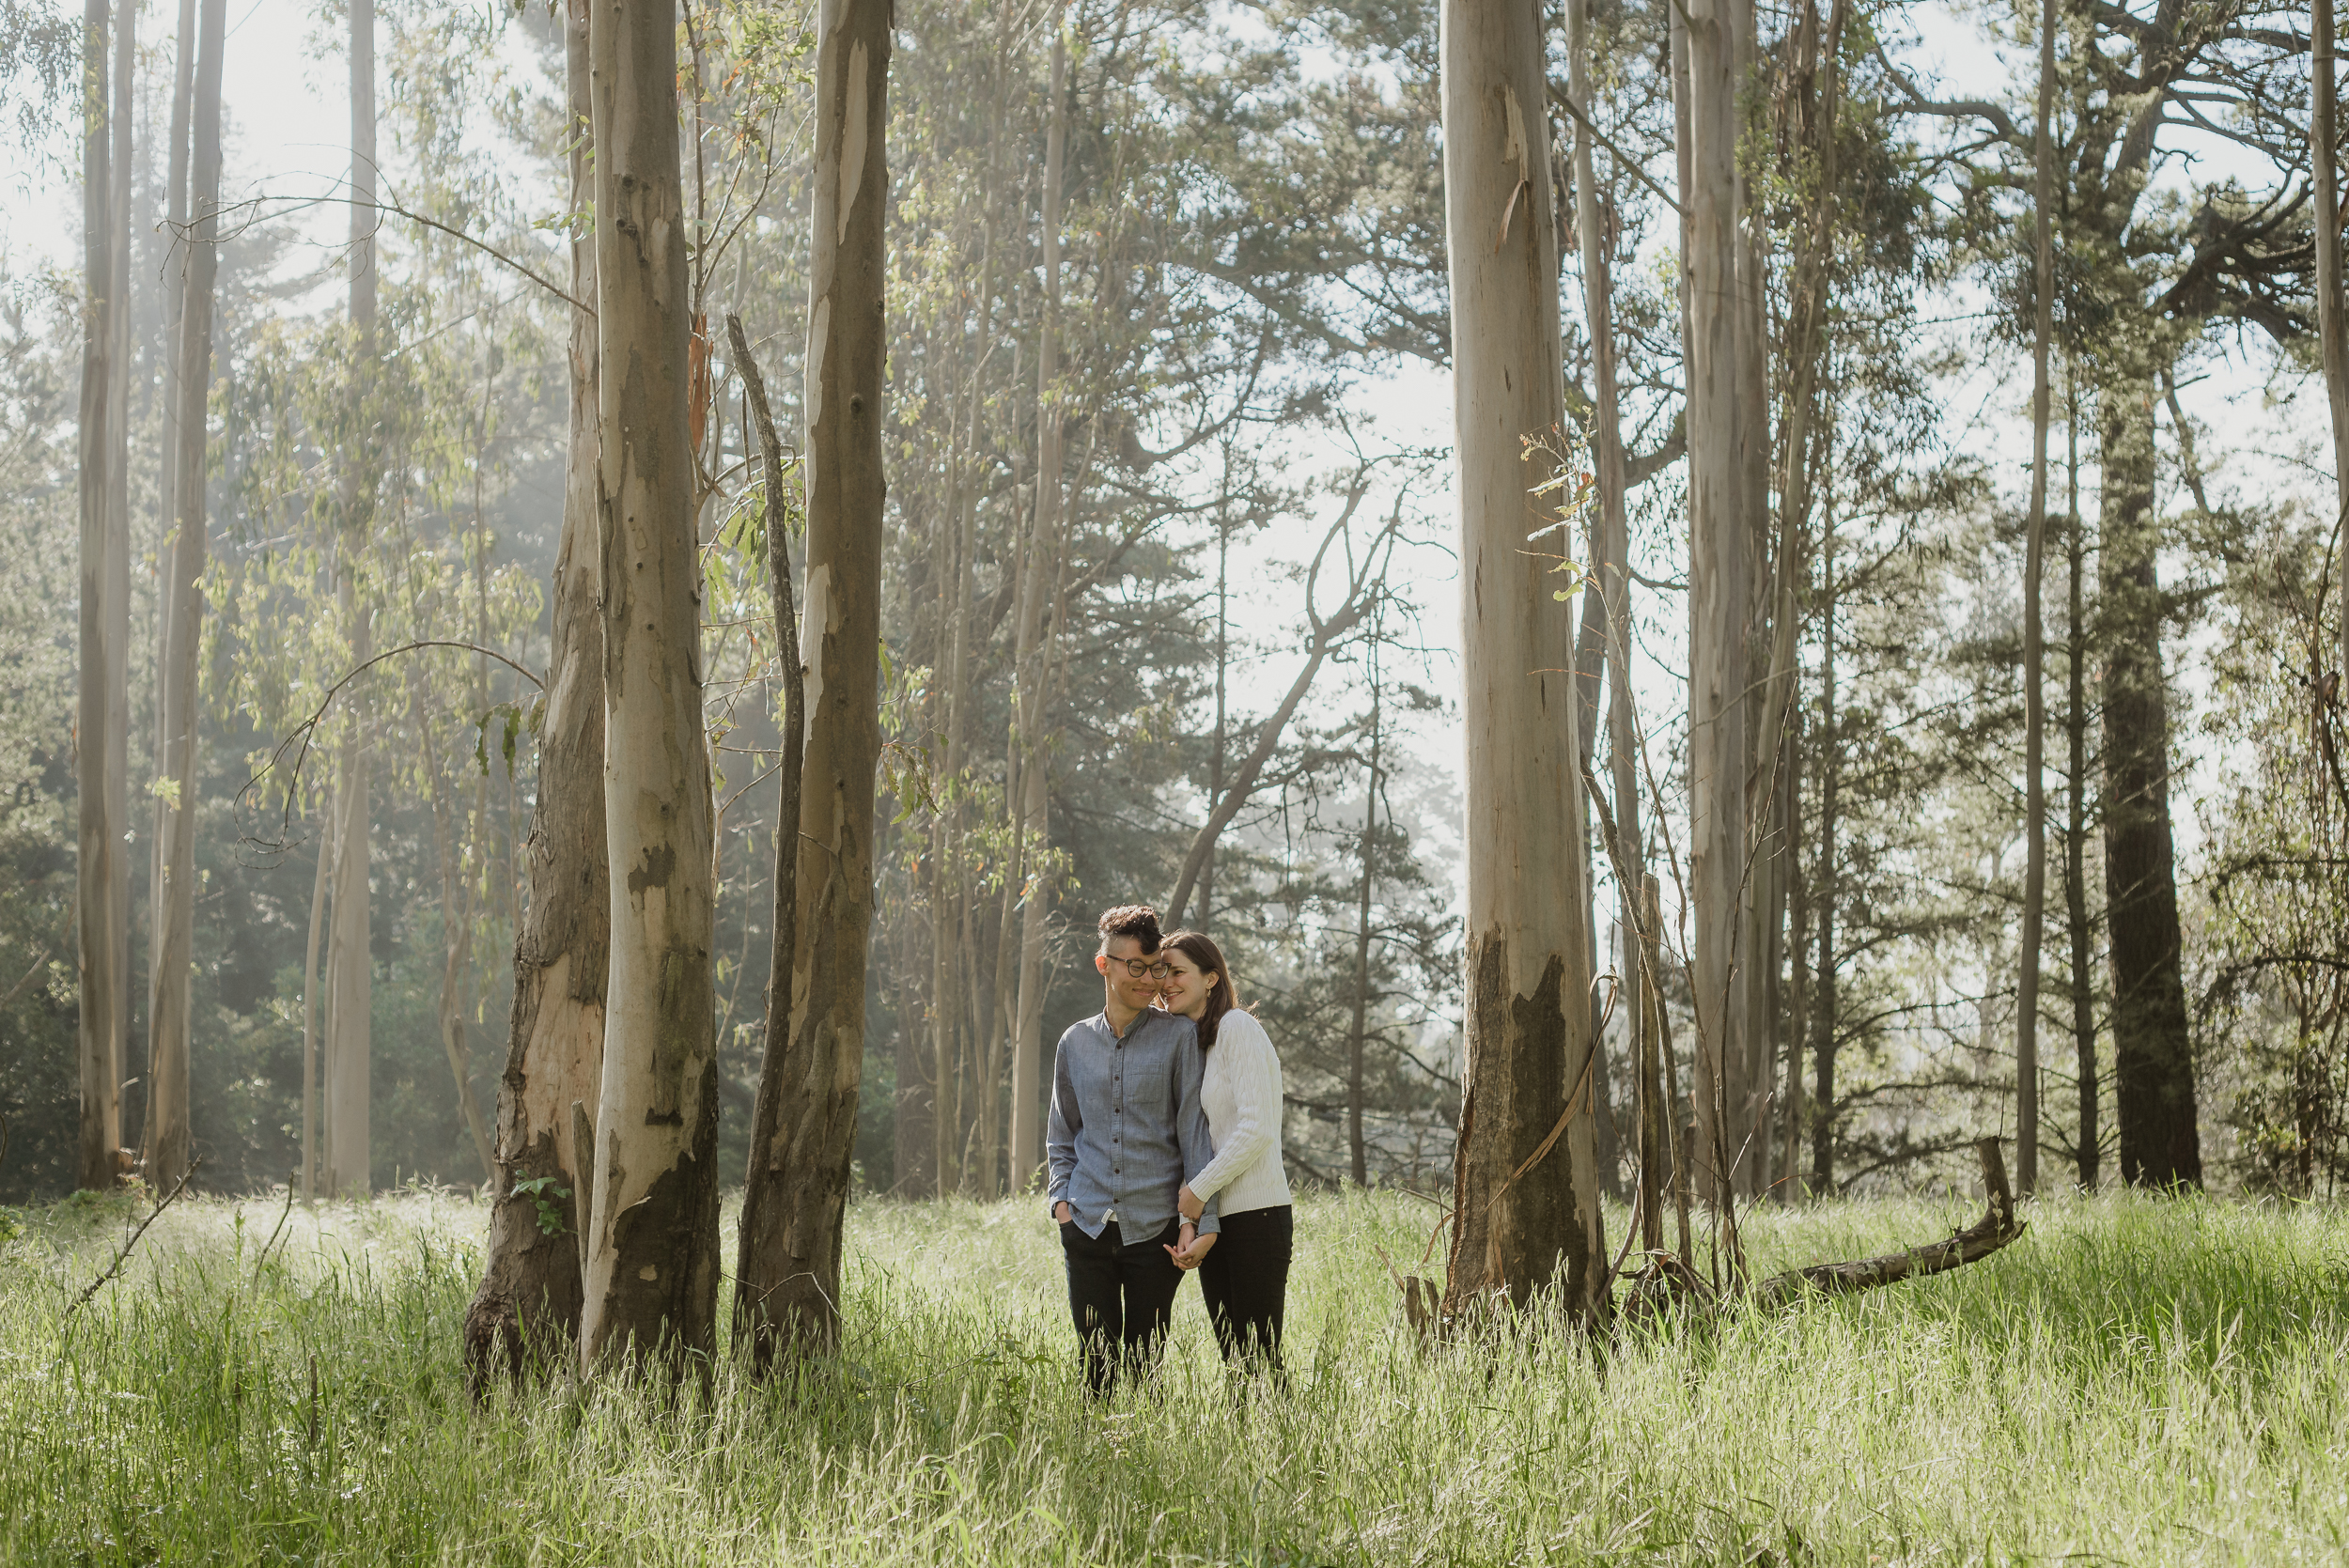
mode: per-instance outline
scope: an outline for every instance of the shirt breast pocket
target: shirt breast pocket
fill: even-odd
[[[1129,1065],[1124,1077],[1124,1090],[1128,1112],[1157,1112],[1171,1103],[1172,1063],[1162,1058],[1154,1062],[1138,1062]]]

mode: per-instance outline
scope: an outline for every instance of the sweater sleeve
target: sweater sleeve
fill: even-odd
[[[1208,1201],[1252,1167],[1271,1146],[1281,1113],[1280,1069],[1272,1045],[1258,1021],[1236,1009],[1221,1019],[1213,1054],[1230,1053],[1222,1069],[1230,1075],[1236,1101],[1234,1126],[1212,1160],[1190,1184],[1196,1196]]]

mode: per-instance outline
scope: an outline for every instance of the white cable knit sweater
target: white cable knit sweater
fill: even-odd
[[[1201,1098],[1216,1157],[1190,1184],[1202,1201],[1222,1196],[1216,1212],[1221,1217],[1291,1203],[1281,1151],[1283,1110],[1281,1069],[1277,1054],[1263,1026],[1249,1013],[1234,1008],[1220,1019],[1214,1046],[1206,1052]]]

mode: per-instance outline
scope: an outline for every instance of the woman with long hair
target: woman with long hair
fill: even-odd
[[[1159,958],[1169,967],[1160,987],[1166,1009],[1193,1019],[1206,1066],[1200,1094],[1215,1157],[1176,1195],[1181,1215],[1195,1219],[1209,1200],[1220,1200],[1221,1234],[1197,1237],[1175,1260],[1199,1271],[1202,1290],[1225,1360],[1265,1366],[1282,1379],[1281,1346],[1286,1285],[1293,1250],[1293,1208],[1281,1152],[1283,1097],[1280,1062],[1268,1036],[1252,1014],[1237,1005],[1237,991],[1220,948],[1203,933],[1183,930],[1164,939]]]

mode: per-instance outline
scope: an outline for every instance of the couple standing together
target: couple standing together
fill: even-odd
[[[1184,1272],[1195,1269],[1225,1361],[1264,1364],[1279,1374],[1283,1306],[1293,1244],[1293,1214],[1281,1153],[1282,1095],[1279,1060],[1262,1026],[1237,1003],[1233,980],[1215,942],[1189,930],[1162,939],[1155,909],[1128,905],[1101,914],[1096,967],[1104,979],[1104,1010],[1066,1030],[1057,1047],[1047,1144],[1050,1210],[1063,1240],[1071,1317],[1081,1340],[1088,1392],[1109,1394],[1122,1372],[1138,1374],[1155,1363]]]

